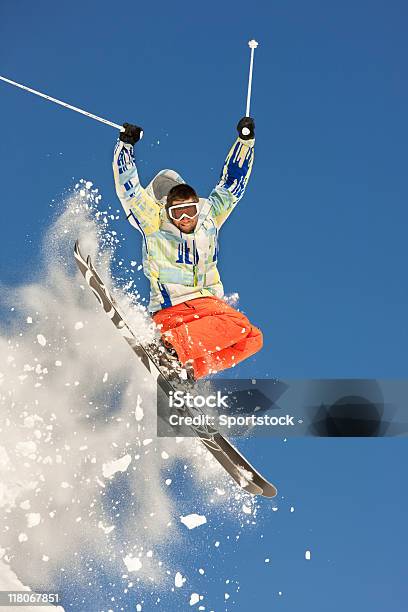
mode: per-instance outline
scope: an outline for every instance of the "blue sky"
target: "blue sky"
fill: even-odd
[[[407,80],[406,5],[402,2],[356,0],[330,4],[319,0],[264,3],[263,7],[242,2],[207,2],[201,5],[178,1],[161,5],[135,2],[114,6],[104,0],[66,3],[3,0],[0,9],[0,73],[121,124],[124,120],[142,125],[146,136],[137,148],[141,180],[147,182],[160,168],[173,167],[204,196],[213,188],[245,107],[250,37],[260,42],[255,59],[252,107],[257,129],[256,158],[247,194],[221,233],[220,268],[227,293],[239,291],[241,308],[264,331],[265,345],[261,354],[239,367],[240,376],[405,378],[407,337],[406,228],[408,223],[406,169],[408,85]],[[403,441],[291,441],[289,446],[263,440],[243,443],[253,459],[276,478],[281,494],[299,509],[291,516],[287,510],[266,519],[264,538],[280,562],[259,571],[259,537],[246,536],[246,549],[226,557],[241,581],[241,593],[229,610],[268,609],[270,584],[283,585],[284,595],[269,606],[281,610],[360,610],[383,611],[393,595],[392,611],[399,612],[408,593],[402,575],[403,552],[399,542],[406,526],[400,508],[408,501],[397,473],[406,456]],[[42,264],[38,246],[54,214],[51,204],[81,177],[92,180],[100,189],[107,204],[116,202],[110,164],[116,131],[0,83],[2,241],[0,277],[5,284],[19,284],[37,276]],[[139,256],[140,238],[124,220],[119,228],[129,236],[122,254],[130,260]],[[308,564],[299,559],[312,536],[318,552]]]

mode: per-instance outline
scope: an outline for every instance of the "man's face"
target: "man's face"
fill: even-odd
[[[171,221],[178,229],[184,233],[188,234],[193,233],[197,225],[198,219],[198,214],[192,219],[185,216],[180,219],[175,219],[171,217],[168,210],[168,215]],[[193,211],[193,207],[187,205],[192,204],[198,204],[197,200],[193,198],[181,200],[174,200],[171,206],[176,206],[182,204],[186,204],[186,212],[191,215]],[[176,214],[182,214],[183,210],[183,207],[181,207],[172,211],[173,216]]]

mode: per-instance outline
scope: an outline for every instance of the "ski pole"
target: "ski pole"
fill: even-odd
[[[0,76],[0,79],[5,82],[29,92],[44,98],[50,101],[96,120],[100,122],[110,126],[118,129],[123,132],[124,130],[123,126],[117,124],[76,107],[67,103],[47,95],[38,91],[16,82],[2,76]]]
[[[257,49],[258,43],[258,42],[254,40],[251,40],[247,43],[251,50],[250,64],[249,75],[248,86],[247,97],[246,112],[246,116],[249,117],[251,96],[252,82],[253,69],[254,51],[256,47]]]

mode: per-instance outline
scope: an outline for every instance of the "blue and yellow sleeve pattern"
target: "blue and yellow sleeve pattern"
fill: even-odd
[[[161,207],[147,194],[145,190],[141,187],[134,158],[133,146],[119,141],[114,150],[113,169],[116,192],[128,219],[131,224],[142,232],[144,236],[148,235],[157,231],[160,225],[160,213]]]
[[[254,157],[254,140],[244,141],[238,138],[230,149],[224,164],[219,182],[209,197],[213,217],[217,226],[220,227],[225,221],[236,205],[243,196],[251,173]]]

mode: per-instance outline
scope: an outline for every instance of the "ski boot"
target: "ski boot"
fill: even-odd
[[[160,338],[157,344],[153,344],[149,346],[149,351],[155,359],[164,376],[172,382],[178,383],[183,382],[195,383],[194,370],[192,364],[192,360],[188,360],[184,365],[179,361],[177,353],[170,343],[166,339]]]

